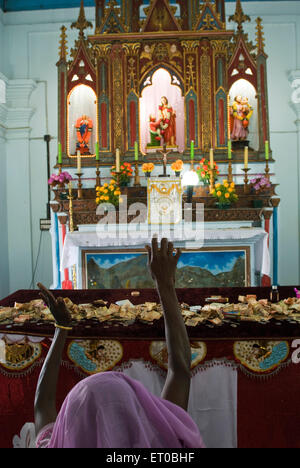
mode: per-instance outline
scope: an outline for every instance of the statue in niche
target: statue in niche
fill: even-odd
[[[249,122],[251,117],[253,113],[253,107],[248,103],[248,98],[239,95],[234,98],[234,104],[230,107],[231,123],[231,141],[246,141],[249,133]]]
[[[89,155],[91,154],[89,146],[89,142],[91,138],[93,127],[93,122],[91,118],[86,115],[82,115],[81,117],[77,119],[76,124],[77,141],[76,146],[76,152],[80,151],[81,156],[82,155]]]
[[[151,142],[146,146],[150,147],[157,146],[161,146],[163,138],[164,144],[170,147],[176,147],[176,114],[171,106],[169,105],[168,100],[164,95],[161,99],[161,104],[159,108],[158,118],[156,119],[154,115],[150,115],[150,130]]]

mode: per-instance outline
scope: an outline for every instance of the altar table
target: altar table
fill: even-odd
[[[230,320],[220,327],[207,324],[187,328],[191,343],[192,359],[192,374],[190,400],[188,411],[198,425],[207,447],[268,447],[272,448],[287,447],[300,447],[300,383],[298,357],[300,327],[298,323],[273,321],[265,325],[249,322],[237,324]],[[82,324],[76,327],[70,333],[63,355],[58,390],[58,409],[68,392],[78,381],[94,373],[112,370],[123,372],[140,381],[155,394],[160,395],[166,374],[166,356],[163,319],[150,325],[136,323],[127,327],[99,324],[88,328]],[[11,360],[0,364],[0,427],[5,428],[0,437],[0,448],[32,445],[34,440],[33,423],[33,404],[36,385],[40,370],[51,343],[54,330],[53,325],[40,325],[27,323],[21,326],[0,326],[0,337],[9,349]],[[132,296],[130,290],[78,291],[54,291],[55,295],[68,297],[75,303],[84,303],[100,298],[113,302],[127,298],[136,303],[159,300],[155,290],[140,290],[140,297]],[[239,294],[257,294],[258,298],[267,298],[271,288],[239,288],[219,289],[177,290],[179,301],[194,305],[204,305],[206,297],[219,294],[234,302]],[[38,291],[19,291],[0,302],[2,306],[14,305],[14,302],[26,302],[38,297]],[[272,353],[258,365],[252,354],[253,344],[271,346]],[[294,287],[280,287],[279,291],[281,298],[294,296]]]

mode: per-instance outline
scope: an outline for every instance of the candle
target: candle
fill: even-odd
[[[228,140],[228,159],[231,160],[232,158],[232,144],[231,140]]]
[[[58,143],[58,164],[62,164],[62,147],[61,143]]]
[[[245,146],[244,151],[244,168],[247,169],[248,169],[248,148],[249,147]]]
[[[212,147],[210,150],[210,169],[213,170],[214,168],[214,153]]]
[[[269,142],[267,141],[265,141],[265,158],[268,162],[269,158]]]
[[[120,172],[120,151],[118,148],[116,151],[116,171],[117,173]]]
[[[77,170],[78,174],[81,174],[81,155],[80,151],[77,151]]]
[[[97,161],[99,161],[100,160],[99,155],[99,144],[98,140],[95,144],[96,162]]]
[[[190,145],[191,149],[191,159],[193,162],[194,158],[194,141],[192,140]]]
[[[138,161],[139,159],[138,143],[139,142],[135,142],[135,161]]]

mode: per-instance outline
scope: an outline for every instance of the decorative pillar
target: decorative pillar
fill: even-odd
[[[273,207],[273,285],[277,286],[278,284],[278,207],[280,202],[280,198],[271,198],[271,203]]]
[[[268,236],[268,249],[269,247],[269,243],[270,237],[269,239],[270,231],[270,220],[272,216],[273,213],[271,209],[266,209],[262,212],[265,222],[265,231],[267,232]],[[263,286],[267,287],[271,286],[271,280],[270,276],[264,275],[263,276],[261,279],[261,286]]]
[[[298,171],[298,205],[300,202],[300,69],[294,70],[289,73],[288,79],[292,89],[291,99],[290,104],[296,115],[296,119],[295,123],[297,130],[297,149]],[[300,251],[299,249],[298,268],[298,277],[300,281]],[[298,238],[300,235],[300,216],[298,213]]]
[[[33,91],[36,87],[36,83],[32,80],[20,80],[8,80],[6,90],[5,116],[4,123],[6,145],[6,172],[5,177],[8,182],[6,187],[8,254],[9,272],[9,283],[10,291],[21,289],[26,289],[30,288],[34,268],[33,235],[32,231],[31,180],[30,145],[29,139],[31,130],[30,123],[34,110],[30,105],[30,98]]]

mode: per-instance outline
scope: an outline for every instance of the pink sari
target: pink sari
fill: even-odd
[[[55,423],[47,426],[40,432],[37,438],[36,446],[46,448],[205,448],[197,426],[186,411],[174,404],[150,393],[141,383],[118,372],[105,372],[88,377],[75,386],[67,396],[62,406]]]

